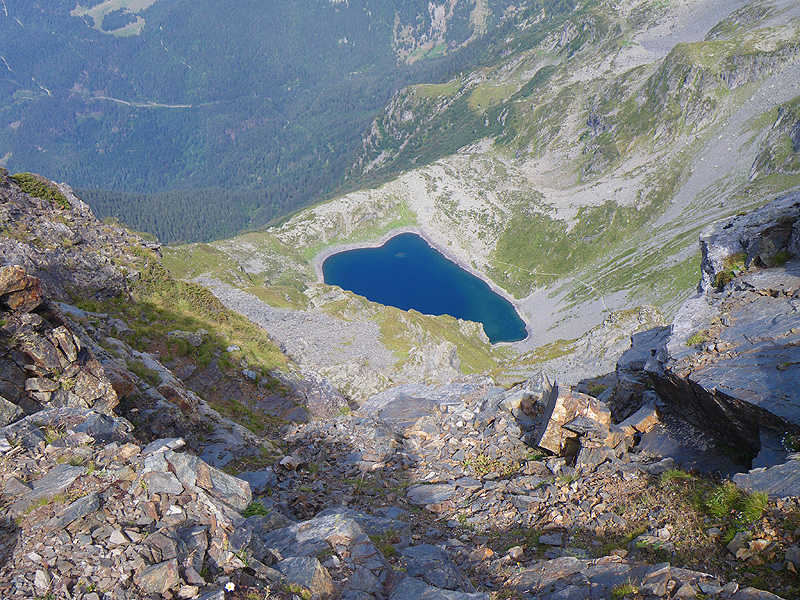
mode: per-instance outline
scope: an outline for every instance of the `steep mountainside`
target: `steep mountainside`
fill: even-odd
[[[595,397],[539,378],[503,388],[485,378],[444,385],[407,384],[371,396],[354,411],[324,381],[304,379],[261,329],[225,308],[201,287],[172,279],[162,267],[157,246],[112,223],[101,224],[69,188],[32,175],[10,177],[0,171],[0,569],[0,596],[11,599],[123,600],[169,598],[208,600],[298,599],[403,600],[584,600],[591,597],[642,600],[709,597],[733,600],[795,599],[800,559],[798,461],[783,448],[785,463],[734,476],[746,490],[723,478],[678,470],[687,457],[662,443],[681,426],[697,435],[681,441],[739,441],[746,393],[718,390],[720,377],[705,372],[702,387],[718,400],[716,418],[697,421],[664,382],[688,384],[679,362],[688,355],[697,367],[731,359],[726,340],[759,327],[762,310],[781,302],[789,319],[772,322],[762,339],[745,341],[796,354],[791,307],[799,295],[796,256],[800,248],[800,205],[795,194],[720,226],[703,238],[703,293],[679,310],[669,351],[641,363],[637,341],[615,375],[583,384]],[[673,352],[682,339],[681,318],[700,302],[720,312],[720,325],[688,352]],[[757,427],[785,425],[787,444],[797,444],[797,418],[764,405],[749,444],[759,445]],[[737,447],[720,455],[738,471],[749,469]],[[790,369],[779,366],[771,377],[780,390],[793,381]],[[694,410],[709,410],[714,404],[699,402]]]
[[[29,169],[92,191],[83,195],[102,216],[113,215],[166,241],[214,239],[269,222],[339,186],[357,148],[361,134],[395,91],[410,82],[446,79],[481,62],[517,15],[545,11],[559,14],[570,11],[573,2],[489,0],[408,1],[328,0],[221,3],[216,1],[100,0],[89,2],[9,2],[0,7],[0,74],[0,166]],[[219,204],[228,208],[221,219]]]
[[[504,52],[491,64],[444,83],[411,86],[397,93],[363,140],[362,150],[351,171],[355,175],[389,177],[389,182],[348,194],[299,213],[278,227],[207,245],[188,246],[168,251],[169,264],[182,277],[208,276],[253,293],[269,305],[306,310],[308,297],[315,297],[315,309],[380,323],[383,308],[345,312],[342,305],[364,302],[319,286],[313,258],[320,251],[363,241],[375,242],[400,227],[419,231],[433,244],[517,298],[520,311],[530,326],[530,338],[501,351],[520,356],[513,369],[503,368],[510,379],[542,370],[544,361],[569,354],[587,331],[645,305],[655,306],[667,319],[691,292],[700,274],[696,237],[707,224],[761,204],[798,184],[796,134],[800,51],[800,14],[796,3],[786,1],[719,3],[700,0],[680,3],[614,2],[585,3],[539,30],[535,20],[509,34]],[[629,333],[659,320],[651,309],[645,309],[653,318],[631,322]],[[529,34],[530,49],[521,48],[519,39]],[[485,349],[485,343],[473,336],[471,346]]]

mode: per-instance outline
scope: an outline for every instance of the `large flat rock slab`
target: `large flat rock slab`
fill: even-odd
[[[437,588],[426,583],[422,580],[414,577],[406,577],[397,585],[390,596],[390,600],[489,600],[490,596],[488,593],[468,593]]]
[[[740,487],[749,491],[759,491],[768,493],[772,497],[785,497],[800,496],[800,455],[794,455],[785,463],[766,468],[754,469],[746,473],[740,473],[733,476],[733,481]]]

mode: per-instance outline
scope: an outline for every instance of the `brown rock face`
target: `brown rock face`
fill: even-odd
[[[543,394],[544,410],[537,417],[537,425],[535,431],[536,445],[559,455],[564,453],[568,439],[575,438],[576,434],[563,427],[578,417],[586,417],[608,428],[611,424],[611,416],[610,411],[604,403],[591,396],[568,390],[560,390],[556,384]]]
[[[0,267],[0,303],[6,304],[9,309],[24,312],[30,312],[40,305],[43,299],[40,280],[27,274],[23,268],[17,265]]]

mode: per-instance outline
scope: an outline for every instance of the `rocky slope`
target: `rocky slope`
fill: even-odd
[[[618,409],[628,411],[627,402],[638,403],[643,387],[652,387],[661,411],[681,415],[682,429],[661,431],[645,443],[682,457],[685,462],[699,455],[693,443],[704,437],[707,458],[716,453],[709,448],[716,446],[724,468],[731,469],[730,463],[761,469],[751,475],[736,475],[737,483],[779,495],[798,495],[795,460],[764,474],[763,467],[783,462],[787,454],[795,451],[800,422],[797,411],[798,361],[798,335],[800,331],[798,262],[800,234],[800,195],[793,193],[773,201],[757,211],[715,225],[701,236],[703,277],[697,294],[679,309],[671,326],[642,334],[619,364]],[[686,435],[686,422],[701,435]]]
[[[304,380],[290,361],[266,370],[270,338],[230,313],[201,288],[173,280],[162,270],[154,247],[135,234],[97,222],[67,187],[41,182],[62,194],[67,203],[31,196],[3,174],[0,189],[3,210],[26,223],[27,238],[3,235],[0,246],[25,265],[0,264],[0,368],[3,400],[0,433],[0,503],[4,507],[0,541],[0,593],[5,598],[131,599],[135,598],[282,599],[298,598],[477,600],[504,598],[727,598],[739,600],[796,597],[800,549],[798,496],[741,491],[728,481],[674,469],[680,460],[646,442],[650,435],[672,425],[674,416],[643,387],[626,396],[621,369],[605,390],[582,384],[598,398],[542,378],[503,388],[484,376],[446,385],[407,384],[372,395],[353,413],[325,382]],[[705,286],[704,298],[712,304],[760,275],[775,290],[774,257],[795,252],[797,201],[791,196],[706,237],[704,268],[713,281],[725,261],[717,249],[735,241],[757,257],[746,275],[736,274],[719,292]],[[42,240],[59,223],[77,242],[65,248]],[[779,292],[756,296],[754,303],[784,298]],[[92,277],[81,265],[102,265],[108,268]],[[195,321],[187,320],[181,306],[189,301]],[[779,369],[774,379],[791,378],[793,371]],[[792,286],[791,259],[782,281]],[[644,326],[649,315],[637,314],[633,319]],[[698,427],[687,412],[687,427]],[[172,312],[164,313],[163,294]]]

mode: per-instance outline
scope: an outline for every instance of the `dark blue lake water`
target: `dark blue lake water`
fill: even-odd
[[[416,234],[404,233],[392,238],[379,248],[367,248],[341,252],[327,258],[322,266],[325,283],[339,286],[381,304],[393,306],[404,310],[413,309],[425,314],[434,315],[446,314],[462,319],[481,322],[487,335],[492,343],[525,339],[527,334],[525,324],[509,301],[492,291],[486,282],[466,271],[427,244],[425,240]]]

